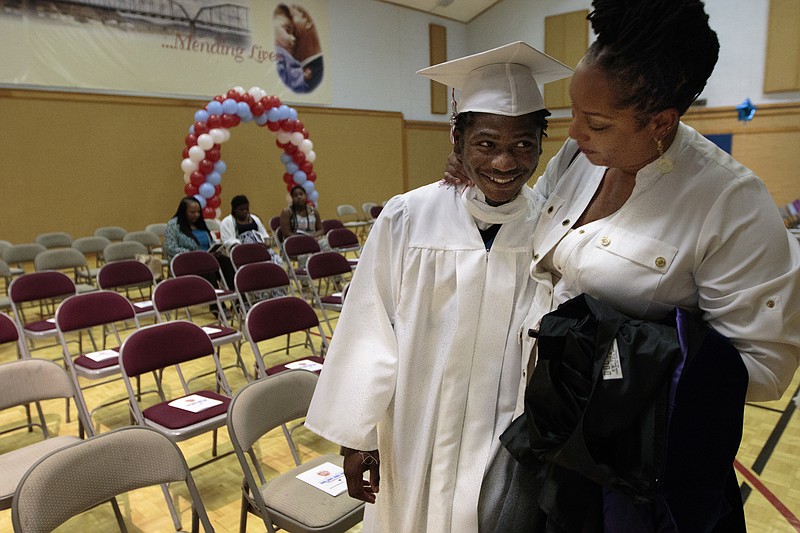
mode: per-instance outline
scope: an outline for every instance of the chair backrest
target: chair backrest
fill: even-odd
[[[352,267],[349,261],[337,251],[322,251],[313,255],[309,258],[306,266],[306,270],[310,278],[315,280],[331,276],[348,274],[352,272]]]
[[[334,229],[341,228],[345,227],[341,221],[337,219],[325,219],[321,222],[324,234],[326,234]]]
[[[89,236],[85,237],[81,237],[73,241],[71,247],[84,254],[102,254],[107,246],[111,244],[111,242],[108,238],[100,236]]]
[[[71,380],[65,370],[60,366],[52,361],[35,358],[28,358],[0,364],[0,388],[3,392],[0,396],[0,410],[42,400],[62,398],[74,398],[74,390]]]
[[[111,241],[122,241],[127,231],[125,228],[118,226],[108,226],[97,228],[94,232],[94,236],[102,236],[107,238]]]
[[[344,204],[337,206],[336,210],[337,214],[340,218],[352,215],[357,217],[357,211],[353,205],[347,204]]]
[[[220,223],[218,220],[214,219],[205,219],[206,224],[210,232],[211,231],[219,231],[220,229]]]
[[[307,235],[295,234],[286,238],[283,243],[284,253],[291,259],[295,259],[301,255],[316,253],[320,251],[320,246],[316,239]]]
[[[11,246],[12,246],[12,242],[5,240],[0,240],[0,258],[4,257],[3,256],[4,251]]]
[[[146,226],[145,230],[151,232],[155,234],[161,238],[165,235],[167,223],[154,223]]]
[[[127,260],[121,260],[104,264],[98,272],[97,277],[98,286],[102,289],[114,289],[150,285],[154,283],[152,271],[144,264],[132,259]]]
[[[242,388],[235,396],[229,407],[228,414],[228,426],[231,439],[235,441],[242,450],[248,451],[260,437],[280,425],[305,416],[315,389],[318,377],[312,372],[301,370],[288,370],[251,382]]]
[[[216,293],[212,285],[205,279],[196,275],[187,275],[160,281],[153,290],[152,299],[155,308],[159,316],[165,312],[197,305],[218,303]]]
[[[360,242],[356,234],[348,228],[337,228],[330,231],[327,235],[328,243],[331,248],[335,250],[355,250],[360,249]]]
[[[161,240],[158,235],[149,231],[145,230],[143,231],[135,231],[126,233],[123,239],[123,242],[127,242],[131,241],[138,242],[149,248],[161,246]]]
[[[29,533],[50,532],[70,518],[126,492],[146,487],[181,481],[186,482],[196,512],[206,531],[213,531],[182,452],[167,436],[153,429],[144,427],[125,427],[58,449],[43,457],[29,469],[17,487],[12,506],[12,519],[14,530]]]
[[[68,233],[62,232],[52,232],[40,234],[36,237],[35,242],[49,249],[53,248],[70,247],[73,241],[72,237]]]
[[[103,252],[104,259],[109,262],[127,259],[134,259],[136,255],[144,254],[148,254],[148,250],[147,247],[140,243],[135,241],[127,241],[125,242],[113,242],[106,247]]]
[[[269,262],[248,263],[237,270],[234,280],[236,291],[240,294],[244,294],[255,291],[263,291],[278,288],[289,287],[290,280],[285,270],[277,264]]]
[[[0,278],[10,278],[12,275],[11,269],[7,263],[1,259],[0,260]]]
[[[14,304],[37,301],[52,298],[61,298],[75,294],[76,290],[74,282],[64,273],[57,271],[42,271],[23,274],[12,281],[9,287],[9,297]]]
[[[0,313],[0,344],[4,344],[12,342],[18,342],[21,337],[18,327],[11,317],[4,313]]]
[[[102,325],[129,320],[136,321],[136,314],[133,305],[123,296],[115,292],[102,290],[93,292],[74,295],[61,302],[56,311],[56,324],[60,332],[66,332],[86,329]]]
[[[248,311],[245,324],[249,339],[256,343],[291,333],[310,329],[319,326],[319,320],[313,308],[304,300],[291,296],[286,296],[258,302]]]
[[[375,219],[377,219],[381,212],[382,212],[383,206],[381,205],[375,205],[370,208],[370,213],[369,211],[370,218]]]
[[[35,243],[26,243],[22,244],[11,245],[3,253],[3,260],[7,262],[10,265],[20,265],[27,262],[32,262],[37,255],[47,249],[43,246]]]
[[[280,215],[272,216],[269,220],[269,226],[272,231],[276,231],[280,226]]]
[[[205,251],[187,251],[178,254],[172,258],[170,266],[171,272],[173,276],[177,277],[189,275],[216,274],[220,272],[220,266],[218,261],[212,254]]]
[[[44,251],[37,255],[34,260],[34,267],[36,271],[53,270],[58,270],[70,268],[87,268],[87,264],[86,257],[79,251],[73,248],[58,248]]]
[[[245,243],[235,245],[230,251],[230,258],[234,267],[238,269],[245,265],[258,262],[268,262],[272,260],[269,250],[264,244],[258,243]]]
[[[208,335],[199,326],[187,321],[173,321],[143,327],[133,333],[124,341],[120,350],[120,363],[127,375],[131,377],[188,361],[208,356],[213,355],[214,348]]]
[[[371,208],[377,205],[375,202],[363,202],[361,208],[362,206],[362,211],[366,217],[366,218],[370,218],[371,216]]]

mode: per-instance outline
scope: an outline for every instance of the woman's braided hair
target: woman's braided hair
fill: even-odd
[[[592,0],[593,9],[588,18],[597,37],[584,58],[585,62],[600,67],[616,85],[620,108],[634,108],[641,119],[665,109],[675,108],[681,116],[702,91],[718,60],[719,44],[716,34],[709,26],[703,3],[698,0]]]

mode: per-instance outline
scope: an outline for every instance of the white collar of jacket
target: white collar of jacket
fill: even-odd
[[[498,206],[491,206],[486,203],[485,196],[475,185],[471,187],[465,187],[462,192],[462,199],[469,214],[478,220],[490,224],[501,224],[515,220],[529,211],[532,204],[526,193],[526,187],[511,201],[505,204]]]

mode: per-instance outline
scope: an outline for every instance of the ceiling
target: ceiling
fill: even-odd
[[[450,19],[465,23],[469,22],[482,13],[501,1],[502,0],[380,0],[388,3],[398,5]]]

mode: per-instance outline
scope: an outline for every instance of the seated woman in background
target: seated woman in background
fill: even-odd
[[[231,214],[222,219],[220,226],[221,241],[229,252],[236,244],[253,243],[261,243],[269,247],[270,243],[270,238],[265,227],[259,217],[249,212],[249,199],[244,195],[237,195],[231,199]],[[270,255],[274,263],[282,264],[282,260],[270,249]]]
[[[281,230],[284,239],[296,234],[302,234],[314,237],[319,242],[321,249],[329,249],[329,247],[323,231],[321,220],[316,210],[311,205],[307,203],[307,195],[305,189],[298,185],[292,188],[291,193],[292,203],[281,212],[280,218]]]
[[[174,216],[167,223],[165,232],[164,251],[166,258],[170,261],[180,253],[190,251],[208,251],[214,241],[202,215],[202,208],[196,197],[188,196],[182,198]],[[233,286],[234,270],[229,258],[223,254],[221,247],[212,253],[219,262],[229,287]],[[217,286],[217,280],[208,279],[213,285]]]

